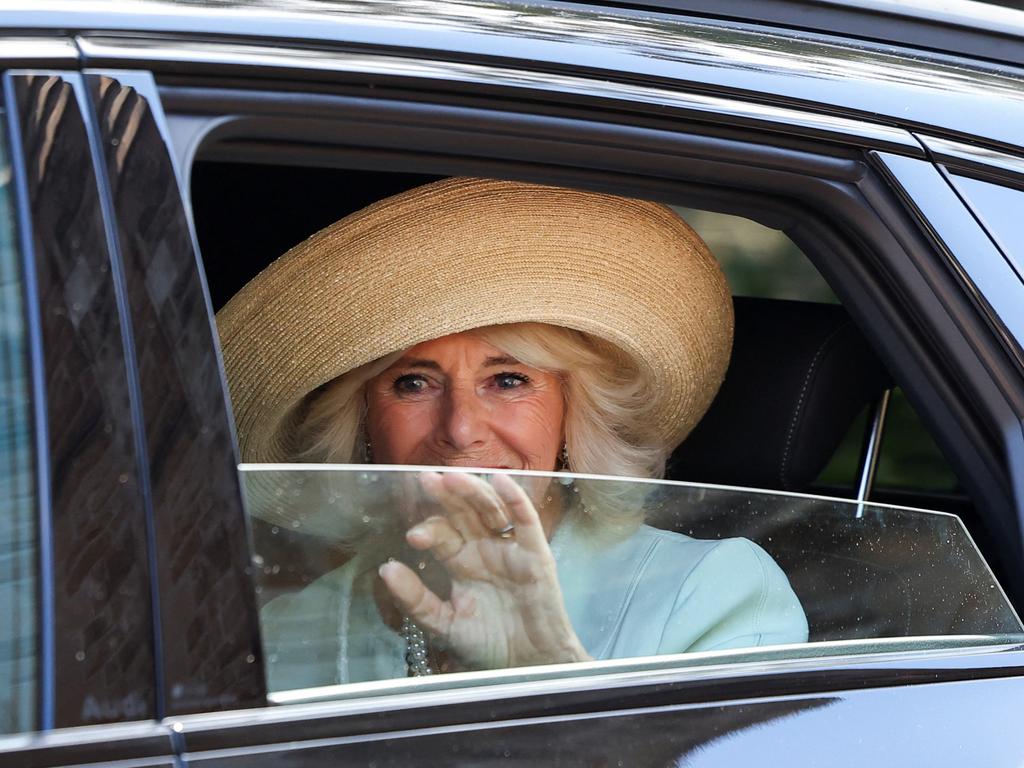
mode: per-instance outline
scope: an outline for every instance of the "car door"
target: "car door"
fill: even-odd
[[[25,459],[32,472],[20,480],[31,509],[20,525],[34,547],[20,567],[34,588],[19,617],[8,621],[30,640],[24,680],[14,688],[27,706],[5,732],[43,731],[38,739],[12,741],[12,758],[30,765],[145,758],[171,764],[169,731],[150,722],[156,715],[156,676],[147,539],[146,475],[141,471],[131,372],[117,254],[108,236],[106,201],[96,167],[83,80],[75,72],[10,68],[4,73],[5,154],[8,159],[6,256],[17,279],[11,281],[4,310],[20,316],[24,347],[9,358],[24,369],[33,407],[21,433],[33,450]],[[78,725],[131,722],[102,738]],[[60,48],[50,40],[43,47]]]
[[[29,115],[43,146],[52,124],[44,107],[55,87],[83,116],[103,245],[88,251],[109,260],[105,305],[118,328],[102,337],[115,339],[122,363],[106,363],[114,394],[107,396],[122,423],[118,470],[81,470],[113,486],[102,498],[124,498],[121,517],[132,534],[119,552],[127,561],[99,554],[89,559],[120,575],[135,574],[135,604],[115,609],[129,623],[141,615],[153,628],[146,640],[141,629],[130,644],[148,650],[135,686],[116,672],[117,655],[99,654],[100,663],[85,680],[62,686],[67,676],[96,654],[70,642],[106,604],[55,608],[42,646],[54,659],[39,689],[55,713],[33,726],[49,732],[32,742],[2,747],[41,765],[126,760],[128,765],[171,760],[200,766],[469,761],[670,764],[704,754],[769,754],[802,736],[797,761],[811,762],[841,742],[840,759],[864,761],[871,753],[860,734],[914,759],[916,744],[900,737],[911,730],[952,721],[963,711],[991,713],[985,703],[1019,696],[1020,655],[1014,643],[961,653],[946,648],[863,660],[738,661],[700,670],[664,667],[492,681],[484,685],[447,689],[446,685],[279,696],[267,707],[251,556],[216,341],[174,158],[189,158],[185,147],[216,130],[239,131],[235,118],[265,94],[188,89],[166,80],[159,91],[147,73],[64,69],[9,72],[8,105],[19,118],[17,133],[31,137]],[[623,131],[620,121],[536,119],[500,87],[498,97],[509,97],[504,111],[450,110],[439,96],[426,120],[422,106],[387,97],[368,102],[341,98],[333,105],[317,91],[290,97],[273,92],[244,117],[265,126],[248,136],[265,141],[275,133],[307,149],[341,126],[357,157],[405,151],[421,168],[453,171],[498,169],[608,186],[636,194],[666,195],[691,183],[695,199],[709,192],[708,179],[761,179],[760,194],[778,195],[783,183],[826,198],[871,164],[851,164],[849,158],[762,151],[695,130],[692,141],[656,152],[656,142],[686,138],[656,131]],[[929,322],[969,329],[963,358],[997,350],[990,368],[965,366],[975,379],[1004,369],[996,347],[978,329],[986,322],[967,310],[959,289],[946,273],[919,284],[908,277],[906,291],[945,290],[956,319],[926,303]],[[893,250],[891,232],[865,232],[876,248],[853,253],[892,253],[891,270],[934,269],[933,261],[916,262],[905,253],[932,248],[902,210],[889,211],[908,244]],[[994,748],[991,765],[1020,753],[1008,722],[992,715],[961,721],[968,739]],[[50,245],[49,204],[29,214],[31,155],[11,153],[20,168],[22,229]],[[880,339],[894,327],[892,297],[878,296],[879,318],[865,308],[875,298],[868,290],[846,296]],[[46,324],[38,320],[36,393],[48,392],[45,401],[61,404],[66,388],[46,390],[48,370],[67,361],[66,353],[46,366]],[[924,411],[934,414],[957,396],[941,390],[933,371],[912,380]],[[50,459],[75,408],[37,426]],[[108,506],[65,502],[71,531],[87,527]],[[888,341],[890,356],[933,363],[935,349],[916,349],[901,336]],[[891,203],[892,187],[871,174],[858,190],[880,209]],[[82,489],[80,482],[61,487],[50,469],[36,482],[56,502]],[[849,125],[845,142],[875,151],[878,131]],[[885,132],[882,145],[928,163],[897,132]],[[849,274],[859,259],[836,260],[830,266],[837,285],[856,285]],[[130,724],[82,730],[78,712],[100,712],[104,720]],[[345,112],[346,118],[316,124],[302,115],[316,110]],[[53,554],[40,578],[81,561]],[[994,505],[1008,510],[1002,478],[992,481]],[[937,758],[965,743],[950,729]],[[74,300],[64,311],[72,326],[83,327]],[[975,415],[950,414],[950,435]],[[470,130],[471,121],[487,117],[487,132]],[[981,464],[985,440],[969,441]],[[769,183],[773,165],[787,169],[777,182]],[[805,218],[804,230],[813,230],[823,216]],[[59,466],[74,466],[76,444]],[[836,740],[836,721],[853,724]],[[984,487],[993,469],[972,476]],[[650,169],[678,169],[664,179]],[[63,579],[83,584],[79,570]]]
[[[879,733],[879,743],[893,749],[900,733],[946,721],[969,702],[1016,691],[1013,679],[993,685],[969,681],[1016,668],[1013,643],[990,654],[913,654],[889,658],[720,667],[705,672],[634,669],[559,678],[502,679],[448,691],[443,683],[383,689],[277,692],[270,697],[276,706],[257,712],[185,715],[179,719],[185,759],[198,765],[378,763],[451,760],[589,763],[632,759],[659,765],[705,753],[709,746],[759,744],[756,734],[778,733],[773,749],[788,741],[768,724],[815,723],[820,716],[852,723],[852,733]],[[921,300],[923,318],[949,340],[957,323],[971,330],[958,354],[977,357],[972,341],[987,345],[985,328],[946,271],[929,274],[929,280],[881,283],[858,292],[855,274],[870,252],[900,276],[937,267],[918,220],[893,203],[894,189],[869,152],[888,148],[929,166],[916,144],[895,130],[879,138],[873,126],[844,125],[844,142],[857,148],[856,162],[830,145],[831,154],[789,156],[769,141],[760,156],[751,145],[730,144],[690,125],[673,150],[655,149],[653,133],[630,129],[627,141],[618,122],[545,120],[510,99],[506,111],[492,107],[485,116],[435,100],[430,109],[383,95],[371,100],[320,93],[297,96],[307,75],[288,51],[262,52],[259,66],[272,69],[275,55],[296,76],[284,94],[251,81],[244,89],[221,88],[224,69],[241,76],[225,50],[207,91],[202,70],[189,79],[179,68],[161,89],[176,153],[186,168],[192,152],[213,136],[227,139],[221,150],[238,158],[256,153],[267,145],[314,163],[314,149],[341,135],[349,161],[375,153],[426,173],[494,169],[506,174],[525,173],[525,162],[544,163],[543,180],[609,185],[614,171],[618,189],[667,195],[668,183],[658,186],[650,169],[671,167],[696,188],[692,200],[709,192],[708,180],[729,180],[751,194],[751,177],[774,195],[806,185],[805,199],[819,195],[819,207],[842,185],[884,219],[886,226],[862,228],[859,237],[873,239],[871,248],[849,251],[841,239],[826,241],[845,258],[818,262],[839,287],[858,319],[888,351],[889,359],[905,358],[903,372],[923,410],[952,433],[978,421],[978,414],[941,416],[943,406],[959,397],[936,371],[937,358],[948,355],[907,333],[905,317],[892,325],[901,312],[886,293],[898,284]],[[979,439],[971,476],[997,496],[1005,482],[992,480],[997,464],[985,470],[984,440]],[[797,757],[808,762],[824,752],[834,759],[863,760],[868,750],[852,746],[837,758],[821,743],[807,739]],[[970,739],[991,744],[985,725],[972,721]],[[772,164],[787,170],[776,188],[767,181]],[[950,754],[963,735],[950,733],[939,753]],[[807,242],[818,221],[805,213],[801,225]],[[180,68],[184,50],[158,52]],[[964,363],[969,378],[986,375],[973,361]],[[116,59],[116,46],[103,40],[102,56]],[[953,221],[968,214],[962,206],[944,211]],[[644,180],[630,187],[625,170]],[[692,166],[678,165],[680,157],[697,158]],[[999,503],[1015,520],[1014,504]],[[909,681],[936,682],[916,689]],[[486,116],[487,134],[477,130]],[[935,292],[947,300],[941,310]]]
[[[11,479],[24,490],[11,494],[5,602],[18,655],[7,660],[11,689],[9,733],[38,731],[40,735],[0,745],[24,766],[90,763],[174,764],[173,732],[159,721],[171,715],[263,704],[263,680],[251,585],[247,576],[248,546],[222,383],[190,230],[171,161],[144,93],[151,80],[128,74],[129,82],[70,70],[9,68],[4,75],[5,153],[10,160],[7,190],[7,304],[12,331],[22,328],[11,348],[11,391],[12,466],[22,467]]]

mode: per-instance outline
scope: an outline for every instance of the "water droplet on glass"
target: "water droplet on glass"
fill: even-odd
[[[86,656],[85,652],[80,650],[75,654],[75,659],[80,662],[85,660]]]

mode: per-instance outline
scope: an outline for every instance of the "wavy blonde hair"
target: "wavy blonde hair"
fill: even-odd
[[[569,465],[560,469],[577,473],[642,478],[662,478],[670,447],[660,443],[653,413],[650,381],[624,353],[611,344],[585,333],[539,322],[484,327],[469,332],[530,367],[556,374],[561,378],[565,402],[565,442]],[[387,369],[404,354],[404,349],[355,369],[320,388],[308,398],[298,425],[296,462],[366,463],[365,390],[367,383]],[[578,484],[587,517],[607,532],[629,533],[643,520],[644,484],[594,482]]]

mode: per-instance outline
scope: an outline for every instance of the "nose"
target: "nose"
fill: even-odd
[[[440,439],[443,444],[458,451],[464,451],[483,446],[486,442],[489,431],[489,414],[487,408],[472,386],[457,386],[449,389],[445,395],[440,428]]]

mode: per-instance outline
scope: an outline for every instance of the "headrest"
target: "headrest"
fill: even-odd
[[[837,305],[735,297],[735,332],[732,358],[723,384],[709,411],[684,443],[671,456],[666,474],[669,479],[782,490],[802,490],[813,482],[830,459],[858,413],[892,384],[889,375],[843,309]]]

